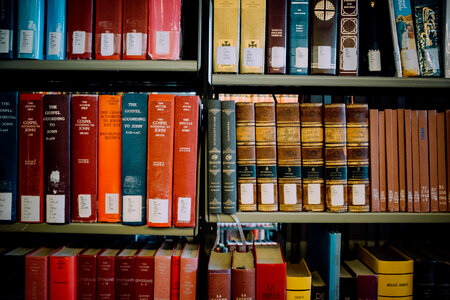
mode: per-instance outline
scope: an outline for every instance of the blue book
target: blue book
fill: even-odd
[[[18,0],[17,29],[17,58],[22,59],[36,59],[43,60],[44,44],[44,32],[45,0]]]
[[[290,18],[289,25],[289,74],[300,75],[308,75],[309,55],[309,50],[308,46],[309,44],[308,27],[309,17],[308,13],[309,5],[309,0],[296,1],[290,0],[289,5]]]
[[[122,99],[122,194],[122,223],[128,225],[144,225],[146,222],[146,204],[147,160],[147,148],[148,94],[124,93]]]
[[[17,217],[17,197],[18,155],[18,128],[17,124],[18,116],[18,92],[0,92],[0,146],[0,173],[0,222],[15,222]]]
[[[66,0],[47,0],[47,12],[46,19],[47,17],[46,44],[46,60],[64,60],[66,52]]]
[[[14,57],[13,47],[14,27],[14,6],[15,0],[0,0],[0,58],[5,59],[13,59]]]

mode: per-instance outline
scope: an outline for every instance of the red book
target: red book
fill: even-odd
[[[92,59],[92,51],[93,45],[92,41],[93,37],[93,18],[94,0],[67,0],[67,11],[66,28],[67,32],[66,47],[66,55],[67,59]]]
[[[116,256],[120,249],[107,248],[102,251],[97,257],[97,299],[102,300],[115,299],[115,277],[116,279],[115,270],[115,266]]]
[[[147,219],[147,225],[155,227],[170,227],[172,223],[172,194],[173,172],[174,120],[174,95],[162,94],[149,94],[148,117],[148,157],[147,180],[147,206],[148,210]]]
[[[430,181],[429,172],[428,139],[428,119],[426,110],[419,110],[418,113],[419,154],[420,179],[420,212],[430,212]]]
[[[232,300],[245,299],[255,299],[256,287],[255,280],[256,282],[256,276],[253,253],[250,251],[246,252],[242,252],[234,251],[232,259],[232,267],[231,272],[232,276]]]
[[[376,212],[380,212],[380,196],[379,193],[380,189],[379,181],[380,183],[379,170],[379,154],[378,131],[378,124],[379,118],[377,109],[369,109],[369,127],[370,135],[369,133],[370,143],[370,170],[371,202],[371,211]]]
[[[77,300],[77,254],[84,250],[81,248],[77,248],[63,247],[63,248],[53,253],[50,257],[50,300],[59,300],[57,299],[73,300]]]
[[[437,158],[438,154],[437,147],[437,114],[436,110],[428,110],[428,135],[429,165],[429,180],[430,202],[430,212],[439,212],[438,184],[438,162]],[[440,162],[443,163],[444,161]]]
[[[279,245],[273,246],[267,246],[255,245],[254,251],[256,270],[256,300],[269,299],[286,299],[286,264],[282,254],[282,250]]]
[[[197,184],[198,148],[198,138],[199,96],[176,96],[175,101],[174,149],[173,201],[173,225],[179,227],[194,227],[196,220],[196,194]]]
[[[77,257],[77,299],[96,299],[97,295],[96,293],[97,277],[97,257],[99,253],[102,249],[91,248],[93,249],[86,249],[79,253]]]
[[[135,259],[135,299],[144,300],[149,300],[153,299],[154,293],[154,256],[157,250],[157,245],[153,244],[147,244],[136,254]]]
[[[121,58],[122,46],[122,0],[96,0],[95,48],[95,59],[119,60]]]
[[[180,299],[185,300],[194,300],[198,298],[196,298],[197,276],[199,259],[200,245],[191,243],[186,243],[183,249],[180,260]]]
[[[438,169],[438,187],[439,207],[439,211],[443,212],[447,211],[447,191],[448,185],[447,187],[446,161],[446,148],[445,144],[446,140],[445,127],[445,112],[437,112],[437,133],[438,153],[437,157],[438,163],[437,167]]]
[[[124,0],[123,7],[123,59],[145,60],[147,57],[147,50],[148,12],[149,14],[148,5],[148,0]]]
[[[412,110],[408,109],[404,111],[405,131],[405,148],[406,170],[406,188],[407,208],[407,212],[414,212],[413,188],[413,170],[412,151],[411,118],[411,111]]]
[[[182,251],[184,246],[183,243],[179,242],[174,249],[172,254],[171,273],[171,300],[179,299],[180,287],[180,260]]]
[[[412,158],[412,164],[413,186],[413,202],[414,212],[420,212],[420,168],[419,163],[420,159],[419,154],[419,131],[418,110],[411,110],[411,126]]]
[[[97,218],[97,171],[98,109],[98,97],[95,95],[72,95],[72,102],[71,134],[72,138],[71,143],[72,177],[72,222],[96,222]]]
[[[172,262],[172,256],[175,248],[175,244],[166,240],[160,247],[157,251],[155,255],[154,278],[154,299],[170,299],[171,295],[171,280],[172,278],[171,274]]]
[[[148,52],[150,59],[157,60],[163,59],[168,60],[176,60],[180,59],[181,29],[181,0],[167,0],[163,1],[155,0],[149,0],[149,15]]]
[[[116,299],[135,299],[135,254],[139,251],[135,244],[122,250],[116,255],[115,274],[116,274],[115,283]]]
[[[43,94],[19,94],[19,139],[20,143],[19,150],[19,200],[20,222],[35,223],[40,223],[44,222],[44,215],[43,164]]]
[[[41,247],[30,253],[26,255],[25,260],[25,300],[45,300],[49,299],[49,256],[57,249],[51,248]]]
[[[211,251],[208,264],[207,273],[208,288],[207,295],[207,300],[227,299],[231,299],[231,272],[232,252],[221,252]]]

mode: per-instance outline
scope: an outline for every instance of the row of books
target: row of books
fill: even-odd
[[[18,247],[11,250],[1,249],[0,258],[2,267],[1,282],[2,291],[0,298],[5,299],[24,299],[29,300],[64,299],[68,300],[87,299],[197,299],[197,275],[199,260],[199,244],[165,241],[161,245],[149,243],[142,245],[136,242],[123,247],[116,245],[105,248],[83,248],[68,246],[57,248],[42,247],[36,248]]]
[[[200,100],[198,96],[165,94],[125,93],[116,95],[96,94],[58,94],[5,92],[0,94],[0,201],[0,221],[37,223],[102,222],[121,222],[128,225],[145,225],[156,227],[194,227],[196,222],[198,142]]]
[[[181,0],[160,1],[152,0],[45,0],[3,0],[2,5],[2,12],[0,19],[1,38],[0,43],[0,58],[37,59],[57,60],[72,59],[106,59],[110,60],[127,59],[140,60],[151,59],[180,60],[181,40]]]
[[[382,211],[395,212],[448,212],[450,199],[447,191],[450,177],[449,152],[450,111],[440,112],[432,110],[388,109],[383,111],[369,108],[367,104],[353,104],[335,103],[331,104],[309,103],[242,102],[237,100],[208,100],[208,127],[207,131],[208,171],[208,197],[209,213],[233,213],[237,211],[309,211],[352,212]]]
[[[367,75],[377,75],[386,74],[385,66],[389,56],[395,61],[395,70],[398,77],[420,76],[440,76],[445,72],[446,76],[450,76],[450,49],[447,43],[448,37],[438,17],[443,8],[440,1],[432,0],[389,0],[387,4],[380,0],[361,2],[357,0],[315,0],[311,1],[275,0],[214,0],[213,54],[214,73],[254,73],[307,75],[308,74],[323,74],[347,76],[357,76],[361,72]],[[381,29],[390,25],[392,40],[390,47],[385,47],[386,32]],[[442,20],[448,24],[447,11]],[[444,45],[442,58],[440,44]]]

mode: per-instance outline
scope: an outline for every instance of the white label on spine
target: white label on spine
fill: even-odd
[[[331,69],[331,47],[329,46],[318,46],[318,68],[321,69]]]
[[[168,218],[169,200],[167,199],[149,199],[148,202],[148,216],[149,222],[154,223],[168,223]]]
[[[353,205],[365,205],[366,201],[365,189],[365,185],[363,184],[352,185],[352,193]]]
[[[157,31],[156,34],[156,51],[155,49],[156,54],[161,54],[161,55],[170,53],[170,32],[168,31]]]
[[[405,50],[401,50],[402,58],[402,62],[404,66],[404,70],[410,70],[417,71],[418,69],[418,62],[417,53],[415,49],[403,49]]]
[[[85,53],[86,43],[86,32],[84,31],[74,31],[72,37],[73,35],[72,44],[72,54],[83,54]]]
[[[296,184],[284,184],[284,204],[297,204],[297,189]]]
[[[261,203],[264,204],[273,204],[275,203],[274,194],[274,184],[270,183],[266,183],[268,184],[261,184]]]
[[[126,54],[129,55],[141,55],[142,53],[142,40],[143,34],[141,33],[130,32],[126,34]]]
[[[79,217],[83,218],[87,218],[91,216],[92,211],[91,210],[91,195],[89,194],[79,194],[78,197],[78,211]]]
[[[331,205],[334,206],[340,206],[344,205],[344,189],[343,185],[331,185],[330,189],[331,191]]]
[[[114,54],[114,34],[112,33],[102,33],[101,36],[101,46],[100,44],[101,50],[101,55],[104,56],[110,56]]]
[[[320,204],[321,194],[320,184],[308,184],[307,186],[308,200],[308,204]]]
[[[298,47],[296,48],[295,63],[295,67],[300,68],[307,68],[308,66],[308,48],[306,47]]]
[[[379,50],[369,50],[368,55],[368,63],[369,71],[373,72],[376,71],[381,71],[381,55]]]
[[[123,221],[126,222],[138,222],[142,221],[142,196],[138,195],[137,196],[133,196],[127,195],[128,196],[123,196]]]
[[[31,54],[33,51],[33,47],[34,31],[32,30],[21,30],[20,35],[20,43],[19,52],[22,54]]]
[[[271,60],[273,69],[274,68],[280,68],[285,67],[286,59],[286,51],[284,47],[272,47]]]
[[[0,29],[0,53],[8,53],[10,49],[10,30],[4,29]]]
[[[50,194],[46,195],[46,222],[49,223],[64,223],[65,211],[65,195],[53,195]]]
[[[438,49],[436,48],[427,48],[429,49],[425,49],[425,61],[428,69],[432,69],[434,71],[432,72],[437,72],[437,70],[439,67],[439,56]]]
[[[190,222],[191,218],[191,198],[189,197],[178,197],[178,202],[177,217],[178,221],[185,222]]]
[[[118,214],[119,212],[119,194],[115,193],[105,193],[105,213],[108,214]]]
[[[40,196],[27,196],[23,195],[22,197],[21,195],[21,216],[20,221],[23,222],[39,222],[40,220]]]
[[[244,50],[243,65],[247,67],[262,67],[263,59],[263,52],[262,48],[244,48]]]
[[[357,49],[355,48],[343,48],[343,70],[349,71],[356,70],[357,66]]]
[[[254,185],[250,183],[245,183],[247,184],[241,184],[240,187],[241,204],[245,204],[247,205],[256,203],[254,201],[254,191],[253,187]]]
[[[12,193],[0,193],[0,220],[11,220],[12,206]]]
[[[48,55],[58,55],[60,54],[61,44],[62,35],[61,32],[50,32],[48,38]]]
[[[217,65],[235,65],[236,63],[236,47],[234,46],[223,46],[225,47],[219,46],[221,47],[217,47]]]

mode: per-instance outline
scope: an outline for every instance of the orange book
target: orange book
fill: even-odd
[[[405,113],[404,109],[397,109],[398,133],[398,162],[399,184],[399,197],[400,211],[405,212],[407,204],[406,195],[406,167],[405,162],[406,164],[405,143]]]
[[[412,158],[412,167],[413,189],[413,212],[420,212],[420,173],[419,159],[420,161],[419,154],[419,135],[418,114],[418,110],[411,110],[411,126]]]
[[[397,110],[392,110],[392,136],[393,158],[392,164],[393,168],[393,186],[394,190],[393,205],[393,211],[398,212],[399,210],[399,158],[398,135],[398,117]]]
[[[438,162],[437,158],[438,154],[437,143],[437,114],[436,110],[428,110],[428,138],[429,156],[429,180],[430,202],[430,212],[439,212],[438,187]]]
[[[428,118],[426,110],[418,110],[418,116],[419,152],[420,184],[420,212],[430,212],[430,179],[429,172],[428,139]]]
[[[379,111],[379,124],[378,122],[379,128],[378,135],[379,147],[379,176],[380,180],[379,185],[380,209],[381,213],[386,211],[386,198],[387,200],[386,191],[386,158],[385,135],[385,116],[384,111]]]
[[[386,194],[387,198],[386,211],[391,212],[395,211],[394,204],[394,197],[395,181],[394,167],[394,163],[397,163],[397,160],[394,160],[393,126],[393,116],[392,109],[386,109],[384,113],[385,113],[385,142],[386,164]],[[397,124],[395,122],[395,127]]]
[[[162,94],[149,94],[148,101],[148,145],[147,178],[147,225],[154,227],[170,227],[172,223],[172,200],[173,168],[174,138],[174,105],[175,99],[174,95]]]
[[[446,144],[445,121],[445,112],[437,112],[437,133],[438,153],[437,157],[438,165],[437,163],[438,173],[438,189],[439,207],[439,211],[443,212],[447,211],[447,191],[448,187],[447,185],[446,162],[446,149],[445,142]]]
[[[121,105],[122,101],[121,96],[117,95],[99,95],[99,127],[98,150],[98,218],[99,222],[120,222],[121,208],[120,202],[121,196],[121,126],[122,128],[121,113],[122,109]]]
[[[404,117],[405,125],[404,123],[405,135],[405,146],[406,168],[406,174],[407,206],[407,212],[414,212],[413,189],[413,169],[412,146],[412,142],[411,119],[411,111],[412,110],[408,109],[404,111]]]
[[[171,299],[171,282],[172,256],[176,248],[176,243],[165,241],[160,247],[155,254],[154,265],[154,299]]]
[[[180,299],[187,300],[195,300],[196,298],[197,277],[199,258],[199,253],[200,251],[199,244],[190,243],[186,243],[182,252],[180,262]]]

